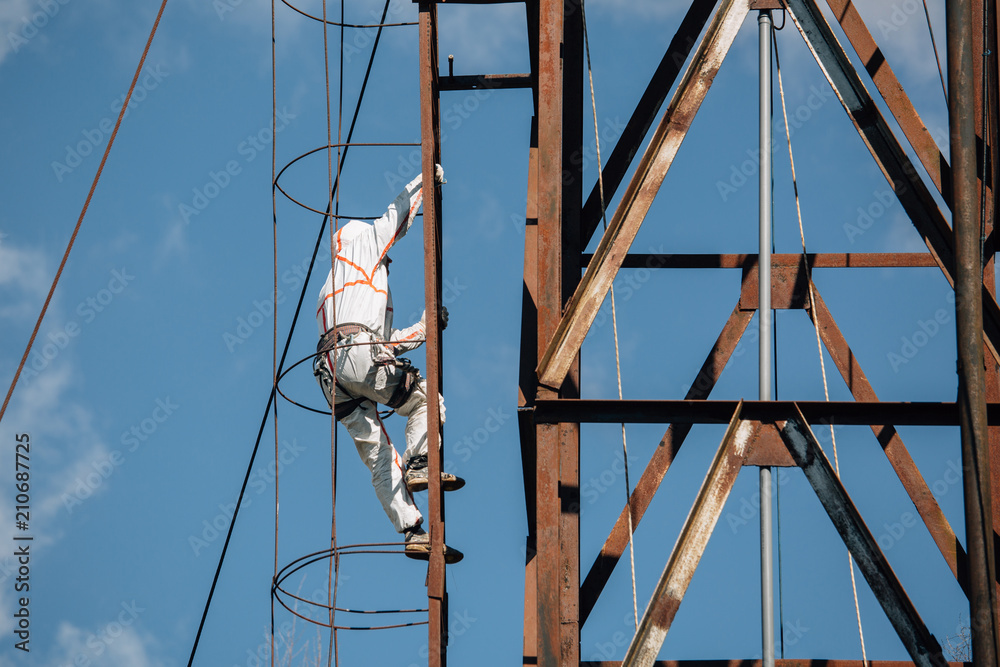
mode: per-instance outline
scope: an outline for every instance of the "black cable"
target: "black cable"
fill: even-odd
[[[938,70],[946,105],[948,104],[948,95],[940,60],[937,49],[928,8],[926,0],[923,0],[923,4],[928,28]]]
[[[263,416],[234,511],[200,622],[187,665],[191,667],[197,650],[228,548],[248,482],[276,393],[277,385],[276,380],[271,389]],[[306,277],[298,300],[293,318],[278,367],[279,377],[283,368],[301,309],[311,275],[331,210],[328,204],[311,258]],[[348,135],[343,158],[345,160],[363,100],[366,87],[378,45],[382,29],[380,24],[376,37]],[[384,21],[391,0],[387,0],[381,20]],[[334,192],[339,188],[339,173],[334,186]]]

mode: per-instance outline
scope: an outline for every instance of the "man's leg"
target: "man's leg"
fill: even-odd
[[[395,411],[408,419],[405,430],[407,446],[404,456],[406,463],[406,484],[411,492],[424,491],[428,483],[427,436],[427,411],[426,380],[420,379],[405,402]],[[465,481],[457,476],[442,471],[441,478],[445,492],[463,488]],[[445,420],[445,408],[443,400],[439,395],[440,415],[443,424]]]
[[[340,420],[347,429],[355,443],[358,453],[371,472],[373,487],[382,506],[397,532],[403,533],[407,530],[418,527],[422,519],[403,480],[403,471],[397,452],[390,442],[378,415],[375,403],[369,400],[363,402],[350,414]],[[317,363],[316,376],[329,405],[343,403],[353,398],[335,386],[324,354]]]
[[[403,479],[403,471],[397,452],[389,441],[374,404],[366,400],[355,410],[341,421],[352,436],[359,454],[371,472],[373,486],[385,512],[392,522],[397,532],[402,533],[419,525],[423,518],[416,507]]]
[[[426,380],[420,379],[413,388],[412,392],[408,398],[396,411],[400,415],[407,418],[405,430],[405,435],[407,446],[403,457],[406,462],[417,456],[427,456],[427,411]],[[444,423],[444,406],[442,400],[441,409],[441,419]]]

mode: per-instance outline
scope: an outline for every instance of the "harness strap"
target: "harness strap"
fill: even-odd
[[[344,323],[328,330],[321,335],[317,344],[317,352],[322,353],[331,350],[335,347],[337,340],[363,332],[368,333],[377,340],[380,339],[379,335],[372,329],[360,323]]]

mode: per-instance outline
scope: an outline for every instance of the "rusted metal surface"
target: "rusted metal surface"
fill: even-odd
[[[982,277],[975,121],[972,34],[982,24],[973,22],[970,1],[950,0],[946,5],[949,116],[956,268],[955,283],[958,368],[958,403],[960,416],[966,539],[969,560],[970,608],[973,664],[979,667],[996,665],[998,646],[994,555],[983,349]]]
[[[666,51],[609,157],[602,171],[605,204],[611,201],[641,145],[661,106],[716,4],[714,0],[692,2],[689,7]],[[601,221],[600,191],[596,183],[583,208],[581,220],[581,235],[583,247],[588,244]]]
[[[538,26],[538,116],[537,237],[536,290],[538,346],[540,351],[553,334],[562,310],[562,187],[563,123],[562,72],[563,0],[540,0]],[[558,424],[541,424],[536,426],[536,575],[537,665],[550,667],[561,664],[561,562],[560,537],[561,509],[559,499],[560,434]],[[556,398],[558,387],[551,389],[539,387],[538,398]]]
[[[968,597],[969,591],[967,556],[933,494],[909,453],[895,427],[888,423],[871,426],[872,430],[899,479],[952,572]],[[815,309],[811,316],[818,325],[821,337],[834,363],[855,399],[859,401],[878,401],[878,397],[829,310],[818,291],[814,289]]]
[[[789,13],[824,73],[906,212],[949,282],[954,285],[955,262],[953,233],[944,217],[917,171],[892,133],[880,111],[870,96],[813,0],[788,0]],[[984,330],[992,356],[1000,362],[1000,308],[993,297],[984,287],[982,291],[984,314]]]
[[[705,269],[710,268],[730,269],[745,268],[757,263],[757,254],[711,254],[707,253],[683,254],[628,253],[622,263],[622,268],[670,269],[687,268]],[[810,268],[893,268],[916,267],[937,267],[938,265],[928,253],[811,253],[807,255]],[[783,265],[792,265],[801,264],[801,254],[772,254],[772,264]],[[585,265],[591,261],[593,254],[583,254],[583,261]]]
[[[775,659],[775,667],[913,667],[913,663],[908,661],[848,660],[836,659]],[[763,667],[762,660],[744,659],[736,660],[658,660],[652,663],[652,667]],[[578,667],[620,667],[624,663],[617,661],[586,661],[580,663]],[[959,667],[966,667],[969,663],[957,662],[942,662],[940,666]]]
[[[778,425],[770,423],[757,423],[752,438],[750,453],[744,463],[744,466],[795,467],[796,463],[791,457],[781,438]]]
[[[585,623],[627,546],[629,538],[629,508],[631,508],[632,530],[636,529],[691,428],[691,424],[672,424],[665,433],[632,492],[628,503],[622,510],[586,577],[580,591],[581,625]],[[686,395],[689,400],[705,399],[709,396],[752,318],[753,312],[741,311],[737,306],[731,314]]]
[[[770,283],[770,308],[775,309],[803,309],[808,301],[808,275],[802,264],[801,255],[783,255],[783,262],[773,256],[770,269],[771,278]],[[745,310],[757,310],[760,306],[759,267],[757,261],[745,263],[743,267],[739,306]]]
[[[740,419],[740,406],[736,407],[717,452],[655,589],[649,604],[642,616],[622,663],[623,667],[648,667],[654,663],[702,555],[750,449],[753,425]]]
[[[539,382],[549,387],[559,387],[565,378],[625,256],[706,94],[748,11],[745,0],[725,0],[709,27],[673,97],[597,249],[594,260],[574,293],[565,313],[541,358],[538,370]],[[541,102],[544,106],[546,92],[540,79]],[[543,20],[541,30],[547,29]]]
[[[789,451],[807,478],[897,633],[904,646],[916,665],[926,667],[940,665],[944,660],[940,646],[928,630],[893,571],[873,536],[861,517],[811,430],[805,417],[801,413],[789,419],[781,431]]]
[[[950,171],[947,160],[916,111],[912,103],[851,0],[826,0],[864,66],[937,190],[942,193],[946,202],[950,202]]]
[[[738,402],[733,400],[652,400],[544,399],[540,398],[535,405],[535,419],[537,424],[548,424],[570,421],[585,423],[681,423],[694,424],[725,423]],[[834,423],[840,425],[875,425],[889,423],[900,425],[958,425],[959,412],[955,402],[819,401],[780,401],[743,401],[743,414],[746,419],[767,422],[777,422],[787,418],[797,405],[811,423]],[[1000,424],[1000,405],[987,405],[987,419],[990,424]]]
[[[436,8],[433,3],[421,2],[419,7],[420,55],[420,104],[423,187],[423,218],[425,266],[426,352],[427,393],[431,398],[442,392],[442,355],[440,309],[441,283],[441,209],[440,189],[435,182],[435,164],[440,163],[440,140]],[[428,523],[431,545],[427,582],[429,606],[428,667],[445,667],[447,663],[447,600],[444,556],[445,542],[445,516],[443,492],[440,485],[442,428],[438,402],[432,399],[428,401],[427,420],[428,475],[431,482],[428,486]]]
[[[534,591],[537,585],[535,553],[537,548],[533,535],[529,537],[526,541],[526,548],[524,612],[523,624],[524,628],[523,635],[523,653],[522,666],[538,665],[537,652],[537,612]]]
[[[995,120],[1000,116],[998,63],[998,42],[997,5],[995,0],[972,0],[973,16],[982,16],[985,9],[988,18],[983,31],[973,30],[973,54],[986,53],[990,55],[973,59],[974,80],[981,81],[985,75],[987,83],[986,92],[978,85],[975,90],[975,115],[979,137],[986,154],[993,156],[992,168],[979,175],[979,182],[981,201],[985,201],[984,230],[985,237],[983,283],[995,299],[995,228],[998,192],[997,185],[1000,180],[1000,163],[997,159],[998,133],[1000,126]],[[997,523],[1000,519],[1000,494],[995,491],[1000,488],[1000,427],[989,427],[988,432],[990,455],[990,479],[992,494],[992,513],[994,524],[994,550],[1000,549]],[[987,403],[1000,402],[1000,367],[991,359],[987,358],[985,368],[986,396]],[[983,137],[983,119],[991,120]]]

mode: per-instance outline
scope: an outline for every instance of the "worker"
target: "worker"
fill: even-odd
[[[428,488],[427,433],[427,385],[417,369],[400,355],[424,343],[426,311],[418,322],[402,330],[393,330],[393,306],[388,281],[391,249],[409,229],[422,201],[422,175],[412,180],[373,224],[352,220],[338,230],[335,237],[336,258],[318,299],[317,318],[320,334],[314,371],[335,416],[348,430],[364,463],[369,467],[375,492],[396,531],[405,535],[405,555],[426,561],[430,555],[430,537],[421,526],[422,516],[413,501],[413,493]],[[406,447],[403,464],[387,433],[376,404],[384,404],[407,419],[405,430]],[[464,479],[442,472],[441,481],[445,492],[464,487]],[[462,559],[462,552],[445,546],[445,561],[451,563]],[[443,167],[435,165],[435,184],[444,184]],[[442,396],[438,396],[442,424],[446,415]],[[441,308],[442,330],[448,323],[447,309]],[[336,375],[330,372],[335,363]]]

